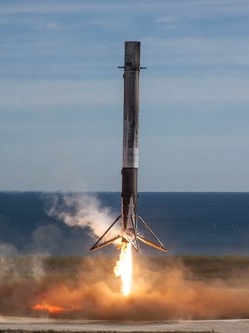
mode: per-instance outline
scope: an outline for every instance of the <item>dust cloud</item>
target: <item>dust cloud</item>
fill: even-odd
[[[120,293],[120,281],[114,277],[112,271],[116,258],[106,256],[84,257],[18,257],[0,258],[1,263],[0,286],[0,315],[12,315],[59,318],[127,321],[125,320],[144,321],[190,319],[249,318],[249,284],[248,280],[249,268],[249,259],[238,257],[215,257],[211,258],[199,257],[148,257],[134,255],[134,270],[132,292],[128,298]]]

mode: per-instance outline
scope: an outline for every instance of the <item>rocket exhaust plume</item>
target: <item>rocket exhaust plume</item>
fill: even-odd
[[[124,295],[127,296],[129,295],[131,291],[132,273],[132,251],[131,244],[129,243],[123,242],[121,245],[121,250],[119,259],[116,263],[116,265],[114,268],[114,273],[116,277],[121,277],[122,287],[121,289]]]
[[[139,77],[140,69],[144,69],[140,65],[140,42],[134,41],[125,41],[125,47],[124,66],[120,67],[124,69],[124,103],[123,126],[123,155],[122,178],[121,209],[121,213],[91,248],[90,250],[95,250],[101,248],[114,242],[120,241],[121,255],[120,261],[118,265],[120,272],[126,272],[128,268],[132,265],[132,259],[130,249],[131,245],[137,252],[140,252],[140,241],[161,251],[167,252],[167,250],[155,234],[141,217],[137,214],[137,198],[138,168],[139,138],[138,134],[139,126]],[[119,232],[114,236],[110,237],[110,230],[121,220],[121,227]],[[152,240],[146,238],[138,232],[138,223],[151,235]],[[123,293],[126,288],[124,285],[127,277],[122,276],[123,286]],[[120,265],[124,265],[124,268],[120,268]],[[123,257],[125,254],[125,261]]]

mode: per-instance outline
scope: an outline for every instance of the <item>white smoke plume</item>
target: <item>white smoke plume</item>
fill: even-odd
[[[110,208],[103,207],[100,202],[96,196],[92,194],[73,193],[68,193],[64,194],[55,194],[50,202],[50,207],[48,207],[48,215],[52,216],[58,219],[63,221],[67,226],[74,227],[86,228],[90,229],[90,236],[95,238],[100,237],[117,217],[111,212]],[[119,228],[115,225],[108,233],[108,237],[112,237],[118,234]]]

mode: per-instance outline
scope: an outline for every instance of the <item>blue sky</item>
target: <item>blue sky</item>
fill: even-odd
[[[116,67],[123,64],[124,40],[141,40],[141,64],[148,67],[140,73],[140,147],[139,190],[144,191],[249,191],[249,2],[244,0],[125,0],[90,1],[66,0],[14,0],[10,1],[0,0],[0,136],[1,148],[0,163],[1,167],[0,178],[1,190],[90,191],[120,191],[121,178],[123,90],[122,71]]]

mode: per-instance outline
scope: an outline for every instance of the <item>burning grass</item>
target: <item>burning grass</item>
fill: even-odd
[[[121,293],[119,281],[115,277],[112,271],[117,258],[100,256],[88,257],[1,257],[0,286],[0,315],[15,316],[27,316],[57,318],[126,321],[196,319],[249,318],[249,257],[155,257],[144,257],[134,255],[133,289],[131,295],[125,298]]]

